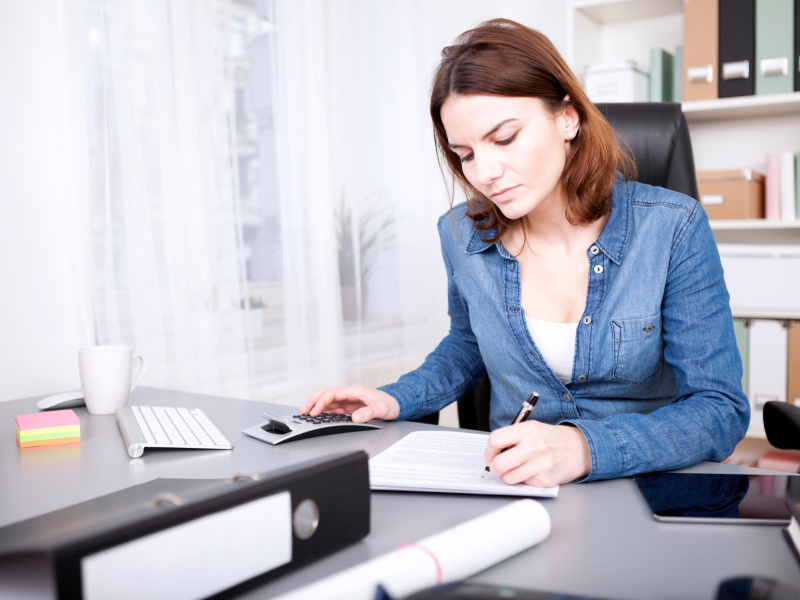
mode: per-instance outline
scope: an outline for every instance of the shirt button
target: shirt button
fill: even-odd
[[[594,268],[594,272],[598,274],[602,273],[603,271],[603,267],[600,265],[596,265]]]
[[[648,324],[644,329],[647,333],[651,332],[654,328],[653,324]]]
[[[570,397],[566,392],[563,396],[564,400],[567,402],[571,401],[570,400]]]
[[[518,312],[519,308],[517,306],[513,306],[510,308],[511,312],[515,313]]]
[[[590,248],[590,251],[592,255],[596,255],[599,253],[599,249],[598,246],[594,245]]]
[[[583,324],[587,325],[591,323],[592,321],[592,317],[590,316],[585,316],[582,321],[583,323]]]
[[[583,382],[587,380],[587,377],[584,375],[582,375],[578,377],[578,381]]]

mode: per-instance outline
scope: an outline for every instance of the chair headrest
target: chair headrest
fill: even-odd
[[[775,401],[765,403],[763,411],[764,426],[769,443],[780,449],[800,449],[800,407],[785,402]]]
[[[624,150],[631,149],[638,173],[637,180],[642,183],[666,188],[699,199],[694,162],[688,127],[680,105],[676,103],[614,103],[595,105],[605,116],[619,137],[625,142],[622,146]]]

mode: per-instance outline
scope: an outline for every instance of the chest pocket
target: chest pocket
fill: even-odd
[[[652,317],[632,319],[612,319],[611,323],[612,329],[614,365],[613,372],[614,378],[633,383],[640,383],[652,377],[658,370],[663,359],[663,351],[662,322],[660,313]]]

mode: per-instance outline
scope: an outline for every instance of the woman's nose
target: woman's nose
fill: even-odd
[[[501,176],[503,172],[502,164],[498,161],[486,156],[479,159],[477,155],[474,160],[476,161],[475,168],[477,184],[485,185],[489,185]]]

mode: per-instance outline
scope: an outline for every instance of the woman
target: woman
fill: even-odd
[[[450,333],[416,370],[377,390],[354,386],[321,390],[304,404],[302,412],[353,412],[353,420],[414,418],[437,411],[475,385],[487,371],[491,381],[491,427],[485,462],[504,481],[545,487],[576,480],[587,481],[683,467],[704,460],[724,460],[747,431],[750,409],[741,387],[742,372],[720,260],[704,209],[693,199],[671,191],[632,182],[633,167],[616,142],[612,129],[585,95],[571,71],[545,35],[508,20],[493,20],[465,33],[445,51],[432,83],[431,110],[438,153],[470,199],[439,219],[439,231],[448,280]],[[532,390],[541,395],[531,420],[508,427],[522,403]]]

